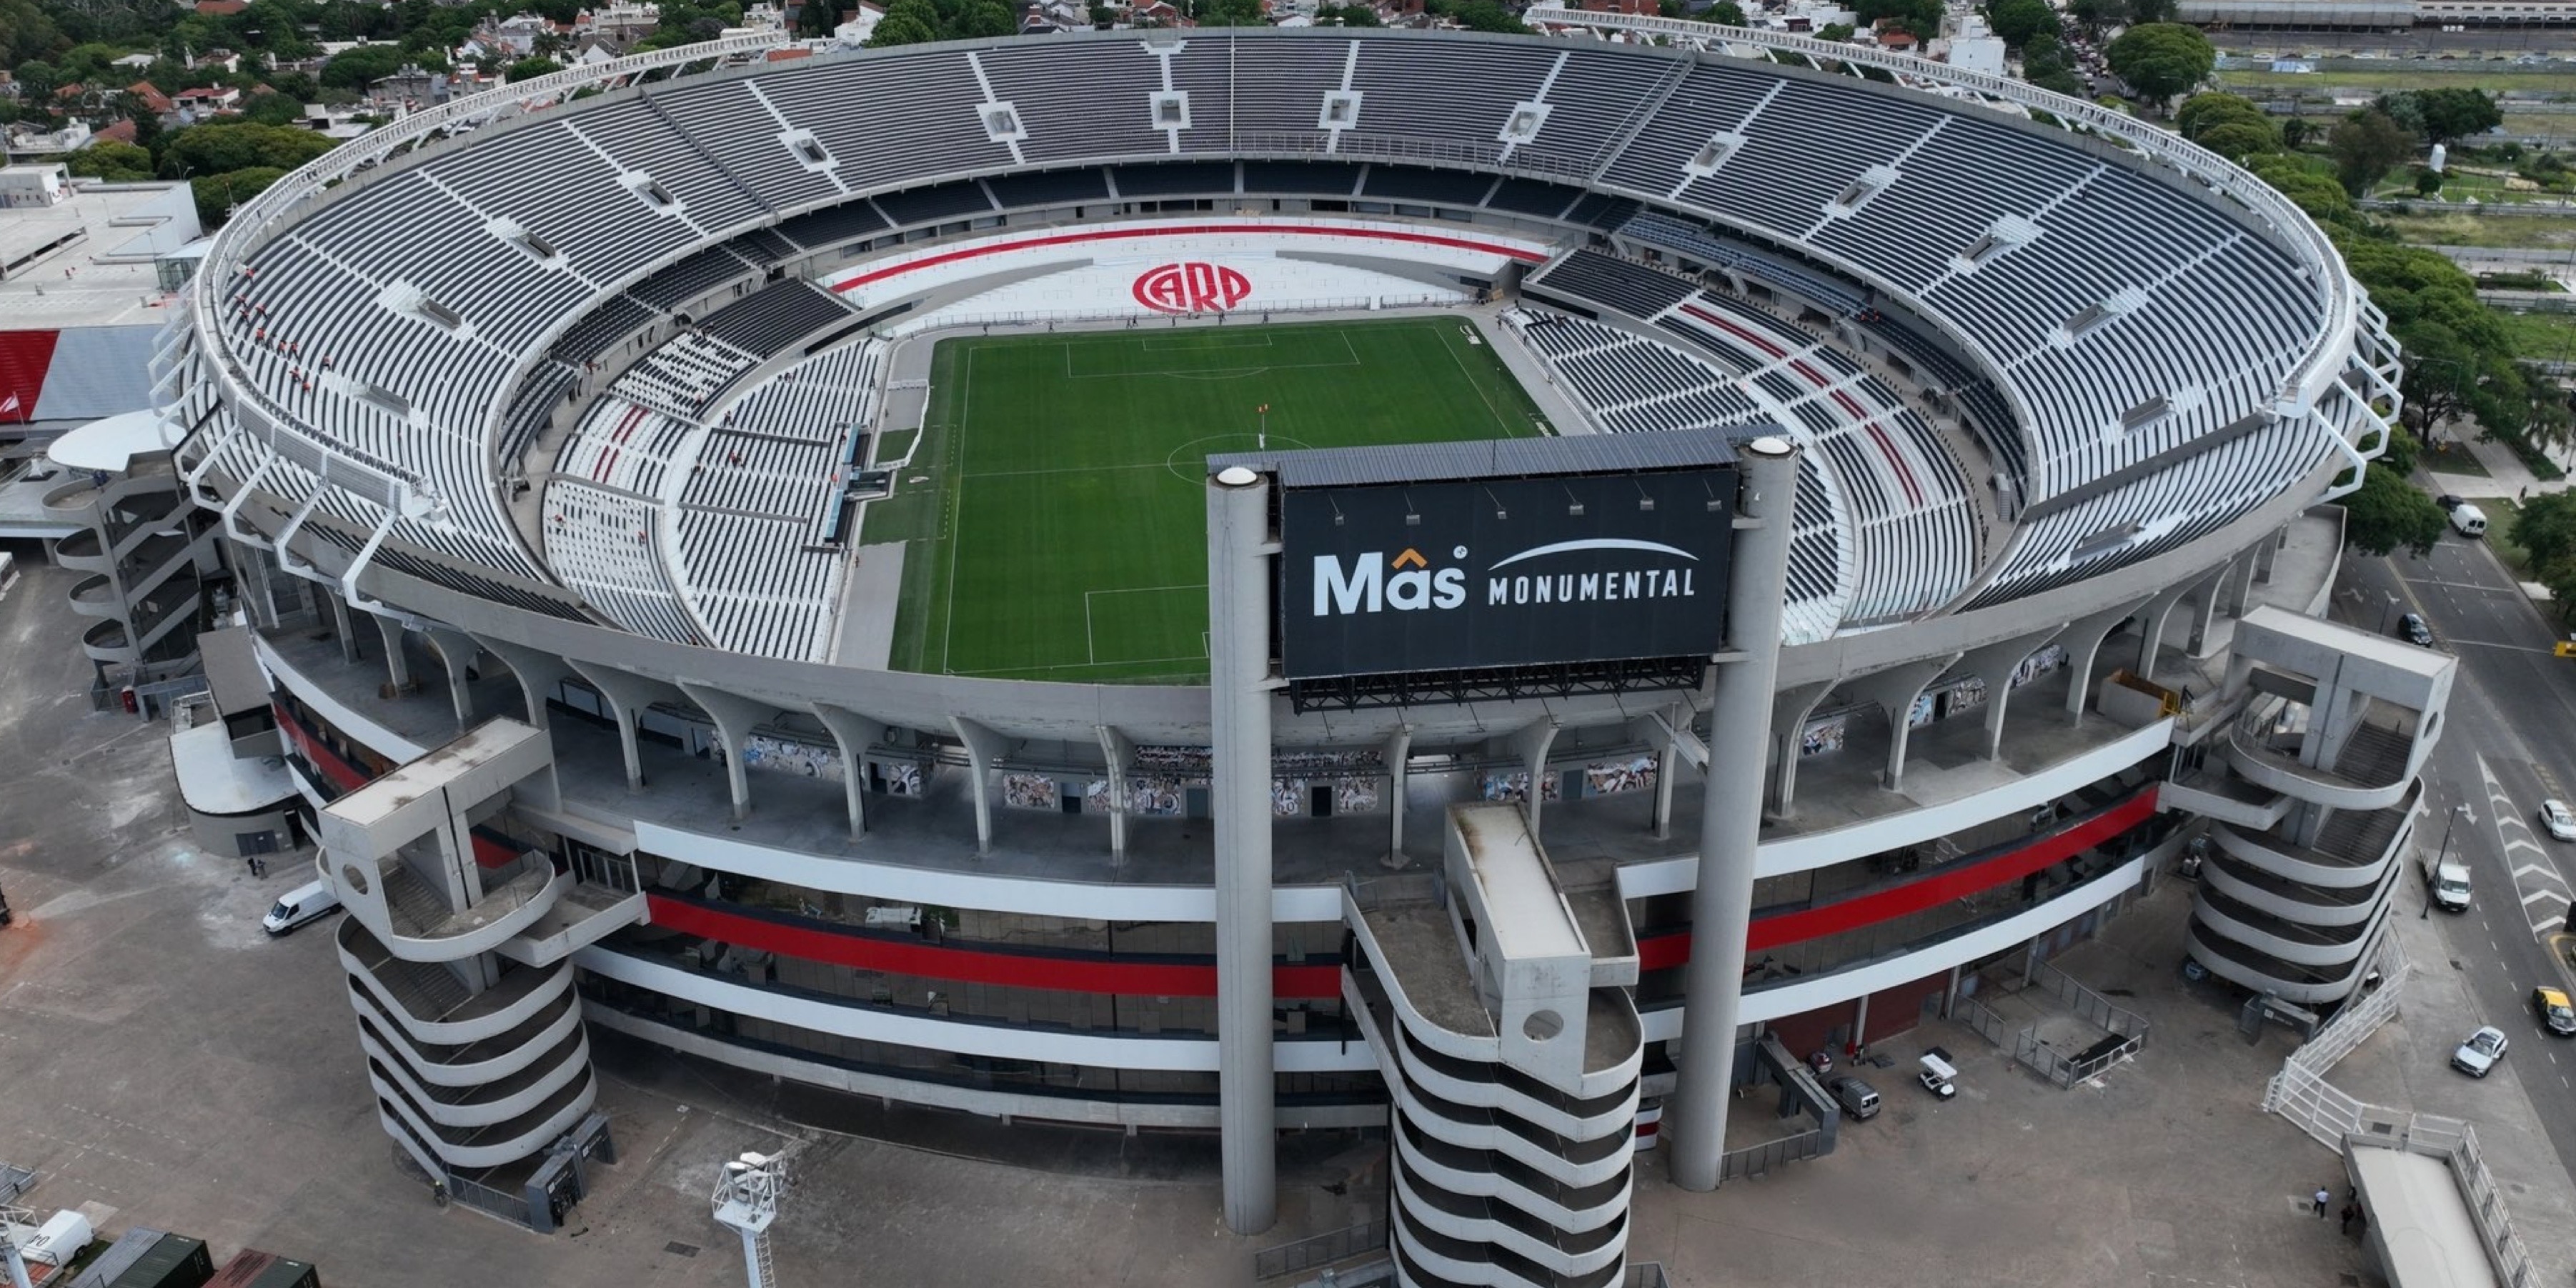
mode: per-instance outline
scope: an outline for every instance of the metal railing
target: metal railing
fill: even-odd
[[[2122,1007],[2042,959],[2025,961],[2029,980],[2072,1008],[2077,1016],[2111,1034],[2144,1039],[2149,1029],[2149,1022],[2142,1014]]]
[[[1967,1024],[1982,1037],[2058,1087],[2072,1089],[2134,1055],[2143,1045],[2150,1025],[2143,1015],[2119,1006],[2045,962],[2025,957],[2022,964],[2031,983],[2067,1005],[2077,1017],[2122,1041],[2106,1047],[2089,1048],[2082,1056],[2068,1056],[2041,1040],[2035,1024],[2017,1028],[1992,1009],[1964,994],[1953,996],[1953,1017]]]
[[[1825,1154],[1824,1130],[1820,1126],[1795,1135],[1766,1141],[1742,1149],[1725,1152],[1721,1158],[1720,1181],[1762,1176],[1778,1164],[1814,1159]]]
[[[1389,1225],[1382,1219],[1358,1224],[1255,1252],[1254,1257],[1255,1279],[1267,1279],[1319,1268],[1386,1248],[1389,1240]]]
[[[503,1190],[444,1169],[437,1173],[425,1171],[416,1157],[399,1142],[389,1142],[391,1154],[398,1170],[427,1185],[442,1185],[447,1199],[523,1227],[535,1230],[537,1224],[526,1196]]]

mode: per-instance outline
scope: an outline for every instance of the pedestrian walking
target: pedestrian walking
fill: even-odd
[[[2313,1213],[2318,1219],[2322,1219],[2326,1214],[2327,1206],[2331,1196],[2328,1189],[2321,1187],[2314,1192],[2312,1197]]]
[[[2357,1206],[2347,1202],[2340,1211],[2340,1224],[2341,1232],[2347,1235],[2351,1233],[2353,1224],[2358,1212]]]

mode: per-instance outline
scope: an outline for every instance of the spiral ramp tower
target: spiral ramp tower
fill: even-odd
[[[2237,712],[2218,737],[2225,764],[2169,783],[2165,802],[2211,819],[2211,855],[2203,867],[2188,932],[2191,956],[2211,973],[2302,1007],[2332,1006],[2363,985],[2422,815],[2424,763],[2438,739],[2458,662],[2452,656],[2358,629],[2266,608],[2249,613],[2237,626],[2224,708]]]
[[[1639,1019],[1628,994],[1639,965],[1623,902],[1607,892],[1568,892],[1516,803],[1453,806],[1444,825],[1443,898],[1346,909],[1357,945],[1345,981],[1346,1003],[1366,1033],[1389,1091],[1394,1142],[1389,1233],[1398,1283],[1414,1288],[1493,1284],[1501,1288],[1596,1288],[1623,1279],[1643,1050]]]
[[[348,910],[336,940],[381,1125],[411,1161],[455,1191],[468,1182],[499,1193],[516,1193],[543,1157],[588,1116],[597,1092],[570,955],[644,914],[630,859],[567,843],[544,826],[557,801],[551,748],[543,732],[518,721],[496,718],[332,803],[321,813],[319,866]]]

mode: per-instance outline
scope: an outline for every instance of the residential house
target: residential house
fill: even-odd
[[[883,6],[862,2],[855,8],[842,11],[842,20],[833,28],[833,38],[843,46],[864,46],[885,13]],[[806,0],[810,3],[820,0]]]

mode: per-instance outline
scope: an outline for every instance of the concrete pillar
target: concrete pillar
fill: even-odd
[[[1265,553],[1270,486],[1263,476],[1238,465],[1214,475],[1207,488],[1212,740],[1212,803],[1214,815],[1221,1165],[1225,1222],[1236,1234],[1257,1234],[1274,1224],[1276,1203],[1276,1121],[1272,1018],[1273,872],[1271,794],[1272,678],[1268,668],[1270,557]]]
[[[617,726],[630,791],[640,791],[646,784],[641,767],[637,730],[642,712],[671,692],[663,684],[598,664],[572,661],[572,669],[590,683],[609,702],[612,716]]]
[[[1112,863],[1123,863],[1127,838],[1127,775],[1134,756],[1134,743],[1114,726],[1104,724],[1095,727],[1104,756],[1109,794]]]
[[[2230,564],[2227,588],[2223,596],[2222,611],[2231,617],[2241,619],[2248,610],[2255,573],[2256,557],[2249,552]]]
[[[2272,534],[2257,545],[2254,551],[2254,580],[2267,585],[2271,582],[2276,555],[2286,536],[2286,528]]]
[[[2159,594],[2138,612],[2137,617],[2142,632],[2133,669],[2140,678],[2153,681],[2155,661],[2175,607],[2180,601],[2185,587],[2175,587]]]
[[[1969,651],[1962,657],[1958,669],[1985,682],[1985,705],[1981,714],[1983,725],[1983,757],[1989,761],[1999,759],[2003,727],[2012,693],[2011,676],[2021,663],[2046,646],[2064,629],[2064,622],[2055,627]]]
[[[1962,655],[1952,652],[1845,682],[1847,688],[1856,695],[1885,709],[1890,720],[1890,737],[1887,761],[1882,776],[1882,785],[1889,791],[1901,790],[1904,760],[1911,733],[1909,718],[1913,704],[1931,682],[1946,672]]]
[[[2191,590],[2192,610],[2186,651],[2194,658],[2206,657],[2211,629],[2217,617],[2221,599],[2232,572],[2232,566],[2221,566]]]
[[[478,637],[477,642],[483,650],[499,658],[510,668],[522,691],[527,723],[539,729],[548,729],[550,717],[549,701],[559,685],[573,673],[559,655],[492,638]]]
[[[1387,868],[1401,868],[1405,861],[1404,850],[1405,818],[1409,781],[1407,764],[1411,739],[1410,726],[1398,726],[1383,745],[1382,760],[1389,775],[1389,811],[1390,815],[1389,850],[1382,862]]]
[[[429,627],[423,631],[424,638],[446,673],[449,695],[461,731],[474,724],[474,713],[468,677],[481,650],[479,644],[470,637],[454,631]]]
[[[1540,836],[1541,807],[1543,799],[1549,749],[1558,730],[1557,722],[1552,717],[1542,717],[1511,735],[1509,745],[1528,775],[1528,788],[1525,804],[1525,813],[1533,837]]]
[[[2072,623],[2061,632],[2060,639],[2066,644],[2070,683],[2065,705],[2071,721],[2081,721],[2087,707],[2100,646],[2109,633],[2140,610],[2145,601],[2135,601],[2107,609]]]
[[[1730,1100],[1764,783],[1763,758],[1752,742],[1771,727],[1798,449],[1784,438],[1764,437],[1744,445],[1740,458],[1739,521],[1729,588],[1727,648],[1741,656],[1713,667],[1710,688],[1713,741],[1704,788],[1697,884],[1692,901],[1694,940],[1686,977],[1686,1006],[1677,1092],[1668,1105],[1665,1127],[1672,1140],[1671,1176],[1684,1190],[1709,1191],[1718,1186]]]
[[[834,739],[843,763],[846,808],[850,838],[855,841],[863,838],[867,825],[865,802],[865,758],[867,746],[883,739],[886,727],[881,723],[839,707],[817,703],[811,708]]]
[[[329,590],[316,588],[323,598],[330,605],[335,626],[335,631],[345,663],[354,664],[360,660],[361,652],[348,605],[340,595]]]
[[[977,852],[979,856],[989,854],[992,840],[991,772],[1006,756],[1010,748],[1010,740],[982,725],[961,717],[951,716],[952,727],[968,753],[977,833]]]
[[[1817,707],[1838,683],[1829,679],[1795,687],[1777,694],[1773,708],[1771,729],[1774,752],[1769,812],[1774,818],[1795,817],[1795,784],[1797,769],[1803,754],[1802,739],[1804,727]]]
[[[1680,744],[1675,737],[1667,735],[1659,740],[1657,756],[1657,779],[1652,808],[1651,833],[1659,839],[1669,838],[1671,831],[1672,810],[1677,774],[1680,767]],[[1688,705],[1676,703],[1667,713],[1666,722],[1668,729],[1678,730],[1685,728],[1690,717]]]
[[[385,648],[389,681],[397,691],[409,690],[411,679],[404,643],[405,626],[399,620],[378,614],[368,614],[378,631]]]
[[[724,747],[732,816],[737,823],[748,817],[750,802],[744,750],[754,727],[778,714],[778,707],[711,687],[704,682],[680,681],[677,687],[714,722]]]

